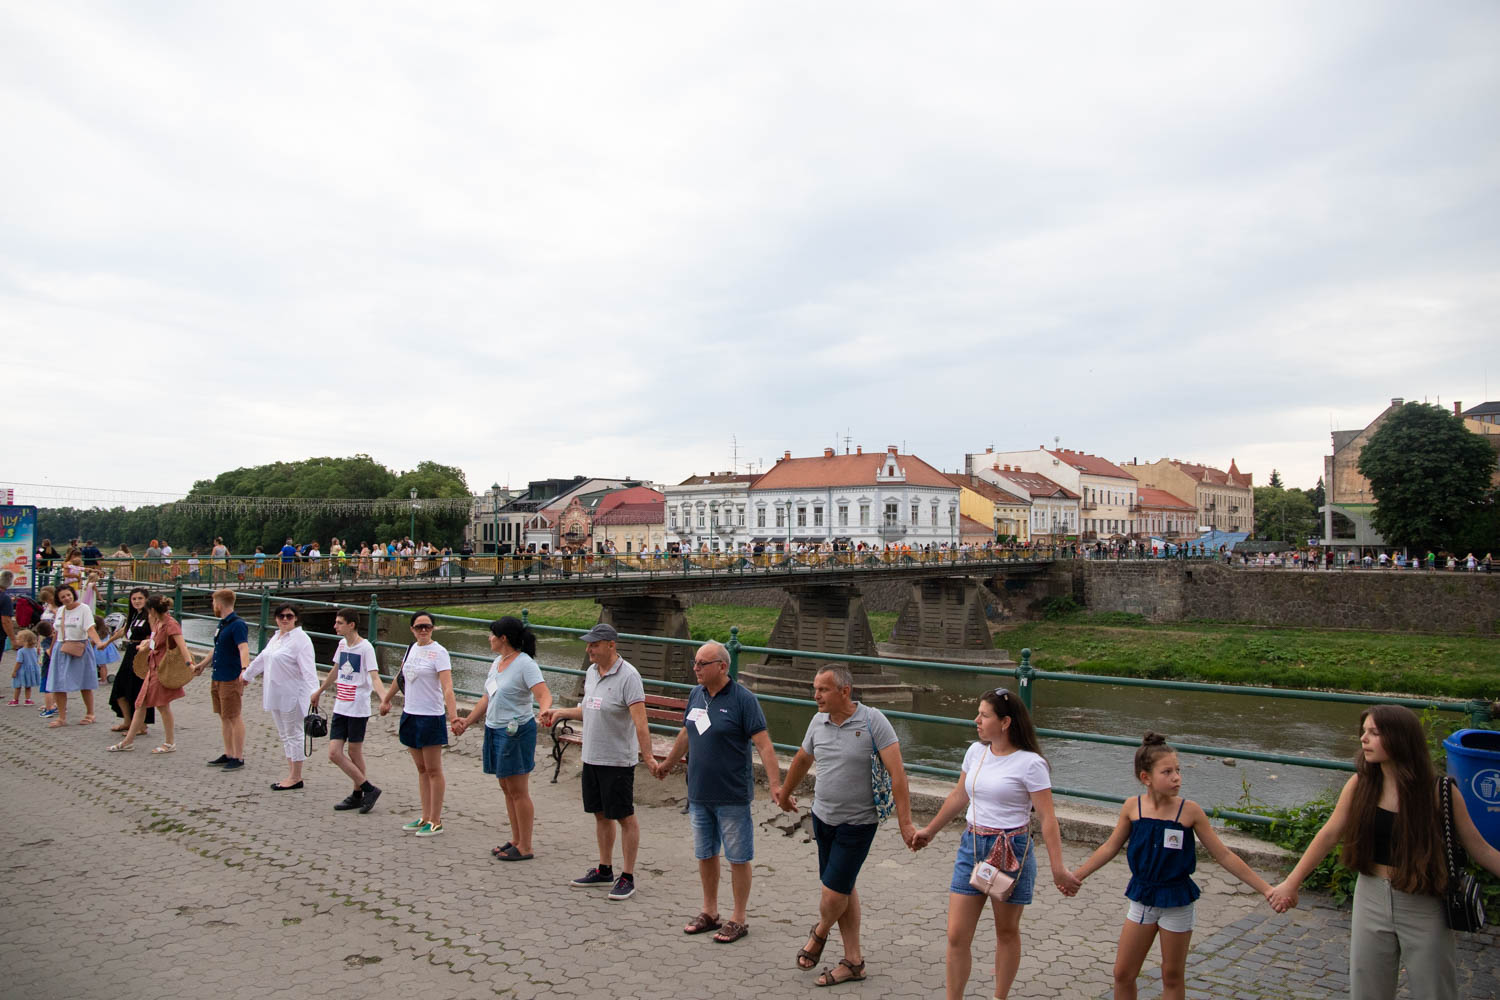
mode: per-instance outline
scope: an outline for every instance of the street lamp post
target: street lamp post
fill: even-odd
[[[415,531],[414,524],[415,510],[418,508],[415,502],[419,493],[416,488],[411,488],[409,492],[409,496],[412,502],[410,512],[409,538],[414,546],[415,542]]]

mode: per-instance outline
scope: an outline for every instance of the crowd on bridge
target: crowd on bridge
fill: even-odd
[[[1131,874],[1113,973],[1116,997],[1132,997],[1150,949],[1160,939],[1163,997],[1182,997],[1196,907],[1196,842],[1280,914],[1297,905],[1300,884],[1336,845],[1358,874],[1350,946],[1351,996],[1393,998],[1400,968],[1436,998],[1456,997],[1454,945],[1442,898],[1450,883],[1442,831],[1448,823],[1473,861],[1500,876],[1500,853],[1481,839],[1460,797],[1440,786],[1419,719],[1405,707],[1373,706],[1360,716],[1360,752],[1331,817],[1290,875],[1274,887],[1223,844],[1202,807],[1182,796],[1181,764],[1163,737],[1148,732],[1136,752],[1131,775],[1137,792],[1122,805],[1113,833],[1079,867],[1064,865],[1049,766],[1025,702],[1004,687],[986,691],[975,704],[975,740],[966,751],[958,779],[930,821],[917,828],[898,735],[884,713],[854,699],[853,678],[842,664],[823,665],[812,679],[817,710],[784,773],[757,698],[733,678],[724,646],[710,640],[695,650],[694,678],[672,745],[660,750],[649,735],[643,678],[619,653],[614,627],[601,623],[584,635],[589,665],[576,706],[557,706],[536,659],[536,635],[517,618],[490,623],[491,662],[479,701],[460,715],[449,653],[435,637],[435,616],[419,611],[409,617],[412,638],[392,684],[384,682],[355,610],[337,611],[338,643],[320,682],[314,646],[291,602],[275,608],[276,633],[253,657],[232,588],[212,594],[218,623],[211,651],[198,657],[188,646],[166,596],[133,589],[125,618],[110,632],[69,582],[46,595],[45,620],[19,626],[10,598],[0,599],[4,640],[18,647],[13,685],[41,658],[58,709],[48,726],[65,729],[67,695],[79,691],[92,724],[94,691],[106,680],[108,649],[125,640],[114,691],[124,736],[107,750],[130,752],[160,714],[165,737],[152,754],[176,753],[171,707],[201,673],[211,670],[208,697],[221,722],[222,753],[206,763],[229,773],[247,767],[242,694],[255,681],[277,732],[287,773],[269,786],[272,794],[305,792],[309,734],[329,736],[328,757],[350,784],[334,811],[370,813],[380,796],[363,754],[371,714],[387,715],[402,697],[398,737],[415,769],[421,808],[400,830],[426,840],[444,834],[444,748],[471,729],[483,729],[481,767],[499,781],[509,838],[490,852],[498,862],[525,863],[544,848],[533,839],[535,808],[528,789],[540,728],[581,725],[582,810],[593,818],[598,856],[571,885],[623,902],[635,894],[641,831],[635,817],[635,780],[640,769],[661,781],[685,759],[691,837],[703,896],[680,931],[730,946],[750,934],[756,757],[761,762],[770,799],[788,813],[799,810],[796,792],[815,766],[810,814],[819,884],[807,887],[812,924],[787,964],[814,972],[837,927],[843,955],[813,980],[820,987],[862,980],[869,974],[856,881],[883,822],[891,816],[906,848],[923,851],[962,815],[947,895],[945,995],[961,998],[971,973],[973,939],[987,909],[995,930],[994,996],[1007,997],[1020,969],[1024,909],[1037,902],[1038,838],[1046,852],[1052,886],[1067,897],[1123,849]],[[730,910],[720,904],[721,854],[730,867]],[[321,714],[322,698],[333,692],[332,725]],[[0,572],[0,596],[12,579]]]

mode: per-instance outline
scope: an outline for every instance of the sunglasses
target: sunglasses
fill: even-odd
[[[1002,687],[998,687],[990,693],[998,697],[1003,700],[1008,698],[1011,694],[1008,689]]]
[[[433,629],[433,625],[429,624],[415,624],[411,626],[412,631],[430,631]]]
[[[292,613],[281,613],[274,616],[279,620],[296,620],[296,615]]]

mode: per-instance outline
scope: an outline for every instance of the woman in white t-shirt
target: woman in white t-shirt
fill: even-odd
[[[362,813],[370,812],[382,791],[369,782],[363,752],[371,703],[372,692],[383,699],[386,692],[378,672],[377,655],[371,643],[360,635],[358,612],[343,607],[336,614],[334,626],[340,638],[333,656],[332,665],[323,683],[311,697],[310,708],[317,712],[322,692],[335,688],[333,716],[329,732],[329,759],[353,781],[354,787],[350,795],[333,807],[337,812],[358,809]]]
[[[423,838],[442,834],[441,812],[446,785],[442,767],[442,750],[448,744],[447,729],[458,721],[449,654],[445,648],[433,640],[434,618],[428,611],[413,613],[410,625],[415,641],[406,651],[401,669],[404,700],[399,732],[400,742],[407,747],[417,768],[422,816],[403,825],[402,829]],[[398,685],[393,684],[387,689],[379,707],[382,717],[389,712]]]
[[[998,866],[1016,879],[1007,902],[993,904],[996,925],[995,998],[1007,998],[1022,956],[1019,925],[1024,906],[1032,901],[1036,864],[1029,827],[1032,808],[1037,811],[1055,885],[1063,895],[1073,896],[1080,884],[1064,865],[1058,824],[1053,808],[1049,768],[1040,751],[1034,724],[1019,697],[1000,687],[981,696],[975,721],[979,738],[966,752],[959,780],[931,822],[915,834],[913,849],[924,847],[936,833],[964,811],[967,825],[961,838],[950,884],[945,971],[946,998],[957,1000],[963,998],[972,962],[972,942],[987,897],[968,884],[975,862],[984,861],[1000,843],[1003,859]]]

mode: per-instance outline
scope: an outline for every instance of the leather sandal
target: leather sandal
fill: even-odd
[[[731,920],[725,922],[720,930],[713,936],[713,942],[721,944],[728,944],[739,940],[747,935],[749,931],[747,924]]]
[[[798,950],[796,958],[797,967],[805,971],[810,971],[815,968],[823,952],[828,940],[827,936],[820,936],[815,932],[818,925],[814,924],[809,932],[811,939],[817,943],[815,952],[804,948]]]
[[[683,933],[689,935],[695,935],[718,930],[722,925],[718,918],[711,916],[705,911],[700,913],[683,928]]]
[[[825,969],[815,981],[815,985],[819,987],[827,987],[865,979],[865,962],[853,963],[844,957],[835,967]],[[843,978],[837,978],[837,972],[840,967],[849,969],[849,975]]]

